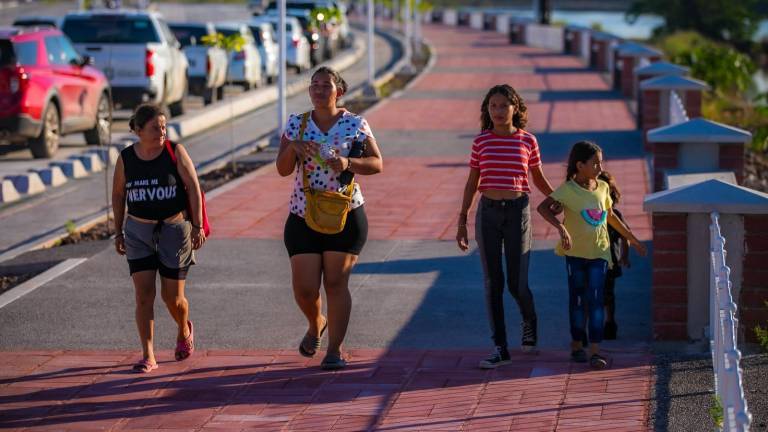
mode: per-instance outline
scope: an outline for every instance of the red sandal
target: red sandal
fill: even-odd
[[[189,358],[194,351],[194,338],[193,325],[191,320],[187,321],[190,332],[189,336],[185,340],[177,342],[175,353],[175,358],[178,362]]]

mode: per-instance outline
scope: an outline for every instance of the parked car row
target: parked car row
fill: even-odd
[[[240,23],[167,23],[159,13],[143,10],[106,9],[71,12],[62,17],[19,17],[11,28],[0,29],[0,142],[26,143],[35,158],[50,158],[56,153],[61,135],[83,132],[87,144],[104,145],[109,143],[113,109],[131,109],[142,102],[151,102],[167,107],[170,116],[184,114],[184,97],[188,94],[202,97],[205,105],[223,98],[225,84],[239,84],[246,90],[274,82],[278,74],[278,19],[273,2],[259,0],[260,6],[252,9],[267,12]],[[312,19],[309,13],[317,8],[344,7],[335,0],[288,0],[289,15],[286,22],[286,63],[299,73],[334,55],[345,44],[344,27],[347,19]],[[226,36],[237,34],[245,42],[241,50],[227,54],[223,49],[206,43],[206,37],[214,38],[217,33]]]

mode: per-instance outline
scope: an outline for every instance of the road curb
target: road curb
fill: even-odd
[[[48,248],[69,234],[63,226],[61,228],[30,245],[21,245],[4,253],[0,254],[0,262],[6,261],[24,253],[33,250]],[[365,46],[360,39],[356,39],[353,52],[322,64],[341,70],[346,69],[360,59],[365,51]],[[270,139],[273,133],[269,133],[241,146],[233,153],[236,157],[266,148],[270,145]],[[112,217],[111,211],[107,217],[105,208],[88,216],[83,217],[74,229],[79,232],[86,231],[92,227]],[[199,176],[226,165],[232,158],[232,154],[225,154],[196,166]],[[235,186],[227,187],[227,185],[236,184],[266,168],[262,167],[253,172],[225,184],[206,193],[206,198],[211,199]],[[118,152],[127,146],[132,144],[131,135],[126,133],[114,134],[112,147]],[[287,95],[293,95],[308,88],[308,80],[300,80],[287,87]],[[51,166],[51,172],[42,176],[49,179],[60,178],[54,171],[61,169],[57,166]],[[100,149],[90,149],[85,152],[98,152]],[[222,122],[236,118],[233,116],[221,121]],[[395,68],[401,62],[396,62],[391,69]],[[71,176],[66,176],[64,181],[68,180]],[[182,126],[178,130],[184,130]],[[185,119],[186,123],[191,120]],[[188,128],[187,131],[193,130]]]
[[[67,272],[87,260],[87,258],[75,258],[71,259],[67,259],[60,263],[27,281],[11,289],[0,295],[0,309],[25,295],[30,293],[48,282]]]
[[[170,140],[180,140],[214,127],[270,104],[278,99],[278,90],[275,85],[269,87],[246,93],[220,103],[210,108],[187,114],[171,120],[167,124]],[[347,69],[362,57],[365,51],[365,46],[359,38],[355,38],[351,52],[347,52],[336,58],[323,63],[318,66],[327,66],[339,70]],[[308,81],[300,76],[299,79],[286,87],[286,96],[292,96],[308,88]]]

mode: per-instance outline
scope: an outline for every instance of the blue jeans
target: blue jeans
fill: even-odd
[[[604,291],[608,262],[603,259],[589,259],[566,256],[566,265],[568,274],[570,333],[573,341],[585,341],[585,325],[588,321],[588,338],[590,343],[602,343],[604,324]],[[585,303],[588,316],[585,316]]]

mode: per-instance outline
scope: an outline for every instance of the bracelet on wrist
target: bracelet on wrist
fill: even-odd
[[[198,229],[198,230],[202,228],[200,225],[197,225],[191,222],[190,223],[190,224],[193,228]]]

